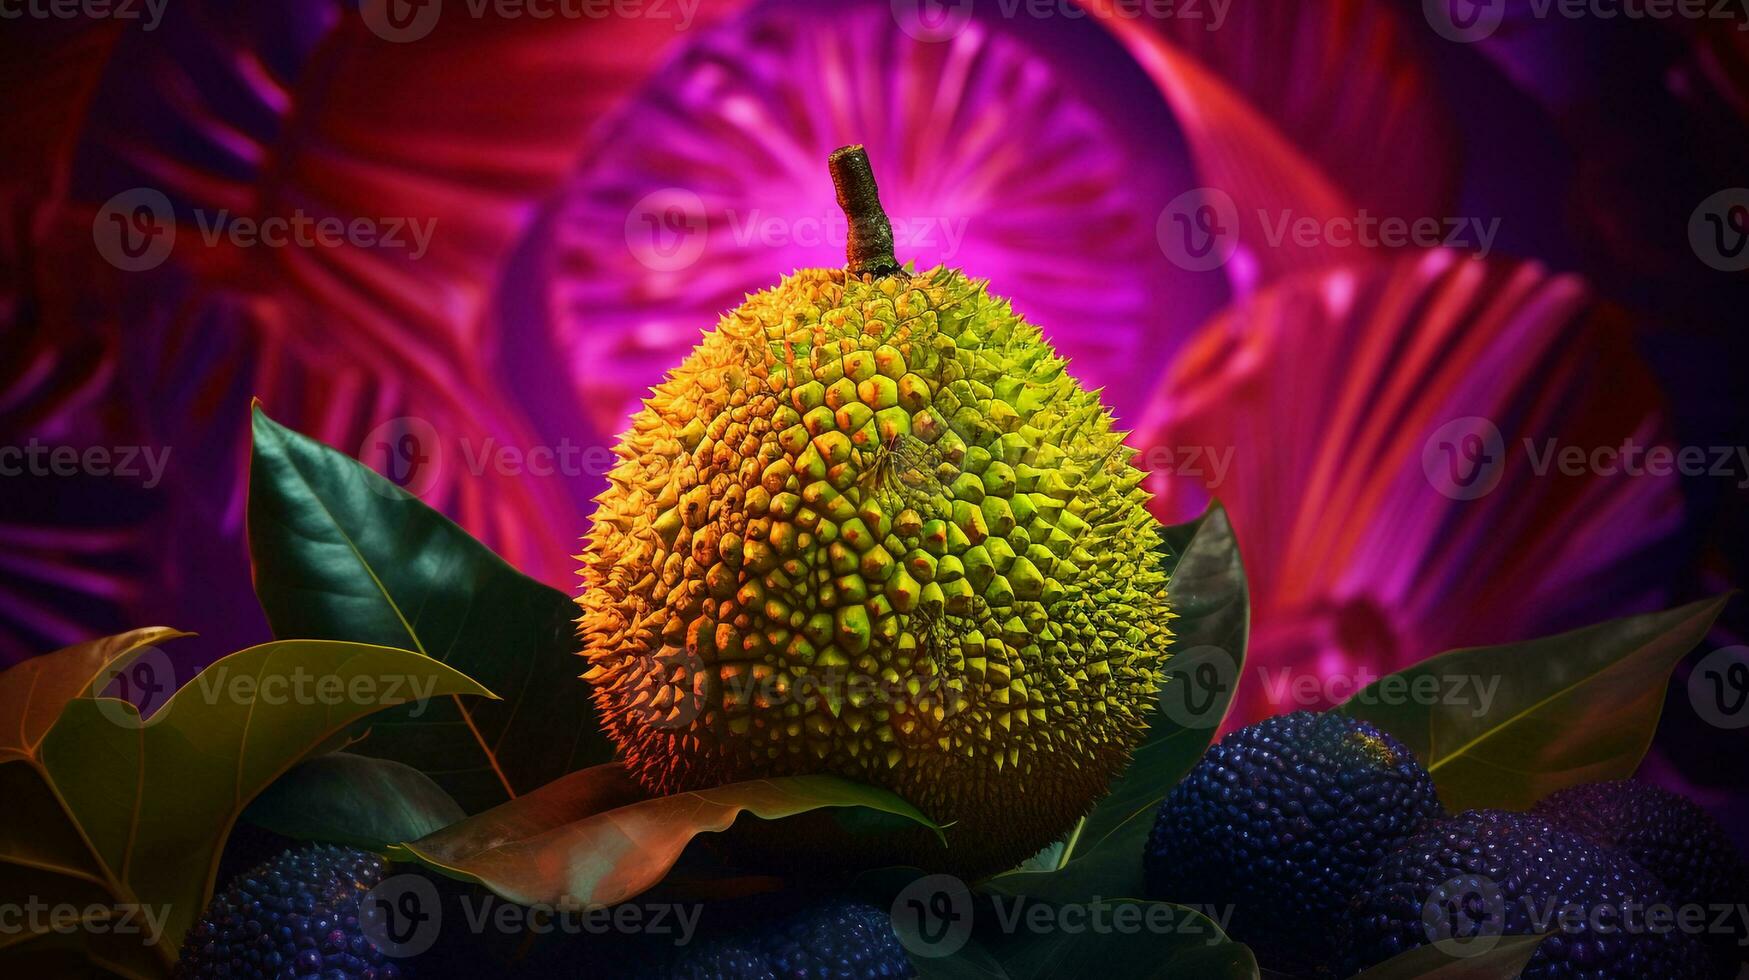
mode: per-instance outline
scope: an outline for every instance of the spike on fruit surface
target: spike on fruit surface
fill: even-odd
[[[1040,331],[963,272],[943,267],[916,274],[898,265],[865,152],[850,146],[834,153],[829,168],[851,226],[847,269],[801,269],[733,310],[651,394],[622,437],[583,552],[580,630],[598,705],[631,770],[650,792],[680,792],[748,778],[827,772],[892,789],[948,828],[949,851],[918,834],[919,853],[887,854],[967,874],[1002,870],[1063,835],[1106,789],[1146,726],[1169,643],[1166,581],[1153,556],[1159,531],[1110,413],[1071,377]]]

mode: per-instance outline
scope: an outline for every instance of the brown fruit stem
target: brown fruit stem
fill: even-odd
[[[861,144],[839,147],[829,156],[829,168],[834,184],[838,203],[848,219],[847,252],[847,269],[851,274],[881,276],[902,272],[894,254],[894,240],[890,222],[879,201],[878,192],[867,153]]]

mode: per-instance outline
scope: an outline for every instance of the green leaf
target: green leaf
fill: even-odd
[[[1216,501],[1194,522],[1164,529],[1165,565],[1173,573],[1167,590],[1175,613],[1173,651],[1149,730],[1126,769],[1071,837],[1057,870],[1026,868],[998,875],[994,880],[1005,893],[1068,901],[1090,895],[1141,894],[1140,855],[1159,803],[1202,757],[1231,704],[1242,670],[1249,628],[1249,594],[1234,533],[1223,507]]]
[[[248,807],[242,818],[258,826],[290,838],[344,844],[379,851],[402,841],[415,840],[463,819],[467,814],[433,780],[417,770],[397,762],[340,752],[310,758],[277,780]]]
[[[405,712],[389,712],[372,719],[370,735],[352,751],[408,764],[430,775],[469,812],[477,812],[537,788],[569,772],[612,759],[615,747],[601,730],[577,650],[574,604],[566,594],[527,578],[439,513],[357,461],[271,421],[258,405],[253,412],[254,448],[250,476],[248,529],[257,595],[277,636],[342,639],[410,649],[445,662],[500,694],[501,702],[471,705],[452,699],[414,723]]]
[[[1501,936],[1490,950],[1462,956],[1448,954],[1437,945],[1427,945],[1411,950],[1357,974],[1353,980],[1514,980],[1518,978],[1544,937],[1539,935],[1525,936]]]
[[[1011,900],[1006,916],[1023,916],[1011,922],[981,918],[974,935],[1012,980],[1106,980],[1113,977],[1168,980],[1191,977],[1201,980],[1257,980],[1260,970],[1253,954],[1245,945],[1230,941],[1212,920],[1192,909],[1165,903],[1110,898],[1061,906],[1026,900]],[[1050,928],[1036,929],[1027,925],[1028,911],[1041,906],[1052,910],[1073,909],[1074,918],[1058,918]],[[1116,923],[1122,914],[1134,914],[1136,923],[1148,923],[1150,915],[1167,924],[1163,928],[1144,925],[1070,928],[1084,922]]]
[[[652,798],[645,795],[621,765],[608,764],[572,773],[549,785],[414,842],[389,849],[392,857],[420,862],[453,877],[478,882],[505,899],[522,905],[573,903],[603,906],[628,900],[658,883],[697,834],[726,830],[743,811],[768,821],[828,807],[860,807],[907,819],[940,832],[921,812],[890,792],[832,776],[794,776],[733,783],[711,789]]]
[[[173,631],[141,631],[49,655],[43,667],[0,675],[4,720],[27,719],[20,738],[10,738],[0,768],[0,794],[7,802],[6,819],[0,823],[0,892],[41,896],[44,902],[142,906],[162,912],[163,934],[151,948],[138,937],[108,936],[81,930],[89,958],[124,975],[147,976],[167,969],[183,934],[203,908],[213,883],[222,844],[243,807],[272,781],[364,714],[418,698],[490,693],[448,667],[404,650],[330,641],[277,641],[223,657],[181,688],[151,718],[142,720],[131,702],[85,694],[68,698],[71,677],[109,658],[89,683],[100,691],[118,662],[138,654],[148,642],[176,635]],[[62,703],[57,719],[43,732],[39,696],[45,690]],[[38,694],[16,695],[20,683]]]
[[[6,802],[0,821],[0,895],[33,895],[81,908],[122,904],[133,900],[128,890],[95,855],[76,822],[70,819],[47,777],[41,753],[43,741],[70,702],[102,690],[135,659],[154,645],[189,634],[163,627],[151,627],[84,643],[29,659],[0,673],[0,799]],[[27,929],[0,938],[0,951],[20,970],[27,955],[47,962],[85,961],[127,978],[166,975],[173,953],[121,935],[83,932],[74,935],[34,934]]]
[[[1729,597],[1721,596],[1668,611],[1618,619],[1560,635],[1504,646],[1459,649],[1438,655],[1370,685],[1336,710],[1373,722],[1400,739],[1428,767],[1446,805],[1455,811],[1487,807],[1521,810],[1556,791],[1581,783],[1629,778],[1638,767],[1652,739],[1663,705],[1670,672],[1704,637]]]

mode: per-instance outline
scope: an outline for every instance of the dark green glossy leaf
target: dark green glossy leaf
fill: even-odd
[[[1504,936],[1490,949],[1461,956],[1450,955],[1434,945],[1418,947],[1357,974],[1354,980],[1516,980],[1533,955],[1543,936]]]
[[[296,839],[346,844],[375,851],[431,834],[466,817],[460,806],[431,779],[419,771],[401,763],[341,752],[310,758],[274,782],[245,810],[244,819],[271,832]]]
[[[833,776],[811,775],[754,780],[662,797],[647,797],[621,765],[607,764],[573,773],[537,790],[426,837],[390,849],[391,856],[423,863],[450,876],[480,883],[503,898],[524,905],[578,903],[584,905],[609,905],[630,899],[659,883],[691,840],[699,834],[726,830],[743,812],[770,821],[823,808],[856,807],[877,811],[941,831],[919,811],[888,791]]]
[[[1158,805],[1204,754],[1233,699],[1242,670],[1249,628],[1249,597],[1236,539],[1224,510],[1216,501],[1197,521],[1164,529],[1165,564],[1173,572],[1168,589],[1175,614],[1173,652],[1149,732],[1135,752],[1133,761],[1066,843],[1067,860],[1055,870],[1024,868],[997,876],[992,883],[1007,893],[1070,902],[1091,895],[1140,895],[1140,855]]]
[[[1429,769],[1447,806],[1455,811],[1483,807],[1525,809],[1552,792],[1582,783],[1630,778],[1650,745],[1664,702],[1669,674],[1677,663],[1703,639],[1729,597],[1722,596],[1667,611],[1614,620],[1557,636],[1501,646],[1454,650],[1429,659],[1372,684],[1336,710],[1371,721],[1403,741]]]
[[[344,639],[410,649],[448,663],[498,693],[503,701],[485,704],[450,701],[415,723],[402,711],[373,717],[369,737],[352,748],[357,753],[403,762],[429,774],[469,812],[479,812],[578,769],[610,760],[615,748],[602,733],[576,651],[575,607],[568,596],[521,574],[442,515],[360,463],[273,422],[258,406],[253,413],[254,440],[249,499],[249,534],[257,594],[277,636]]]

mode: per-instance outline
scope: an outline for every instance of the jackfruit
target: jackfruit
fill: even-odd
[[[622,435],[582,553],[581,636],[597,704],[632,773],[652,792],[675,792],[757,777],[828,772],[892,789],[948,828],[949,852],[904,855],[922,864],[979,873],[1011,866],[1064,834],[1104,790],[1141,735],[1162,678],[1170,616],[1142,474],[1096,393],[1081,388],[1037,328],[963,272],[943,267],[917,274],[892,259],[891,234],[860,146],[834,152],[831,170],[850,224],[849,269],[802,269],[730,311],[645,402]]]

